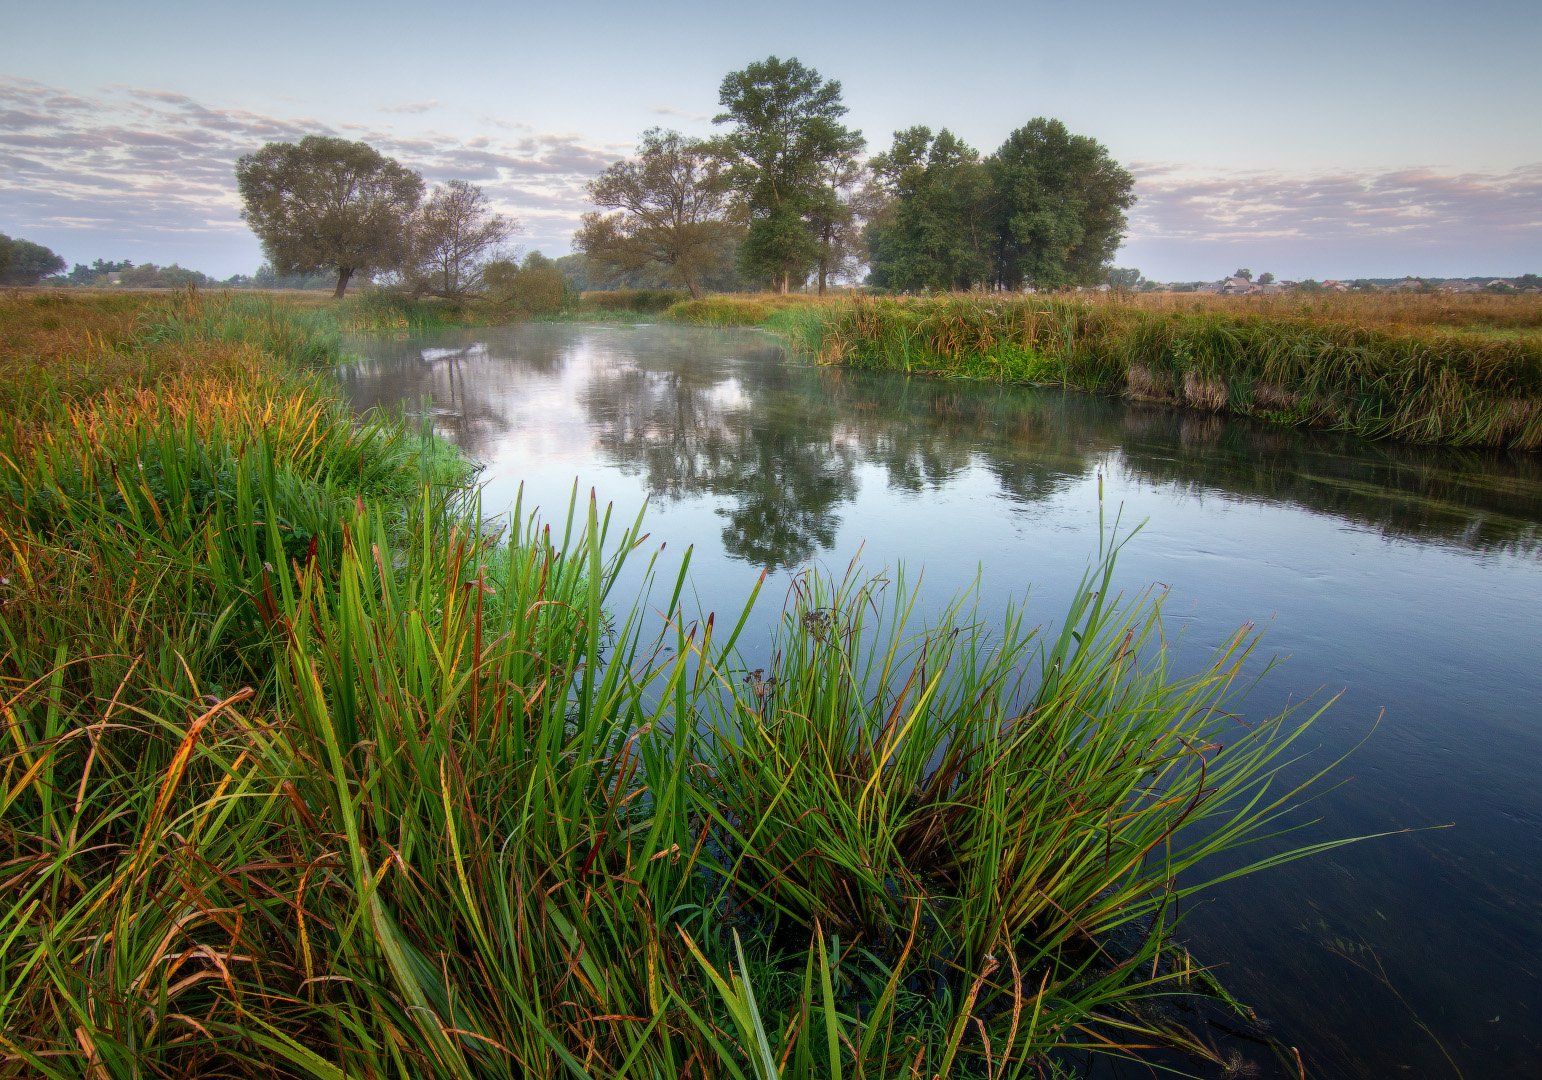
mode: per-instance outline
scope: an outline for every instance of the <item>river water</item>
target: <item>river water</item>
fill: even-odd
[[[1122,554],[1118,575],[1131,592],[1156,582],[1170,587],[1166,610],[1181,662],[1194,667],[1237,626],[1251,621],[1263,632],[1262,652],[1282,659],[1245,701],[1250,714],[1343,694],[1311,732],[1318,762],[1359,745],[1294,840],[1407,830],[1226,885],[1188,910],[1185,939],[1234,994],[1257,1010],[1274,1038],[1300,1049],[1311,1076],[1542,1076],[1542,466],[1542,458],[1409,447],[1292,430],[1078,394],[836,370],[803,364],[761,333],[680,327],[536,324],[350,341],[363,360],[339,371],[355,407],[406,407],[484,466],[486,510],[511,508],[518,488],[551,519],[564,515],[575,479],[630,518],[647,498],[649,534],[672,555],[693,544],[692,584],[706,606],[736,613],[763,567],[773,571],[743,648],[749,654],[766,641],[789,572],[806,563],[924,568],[923,599],[937,606],[979,576],[987,610],[1028,595],[1029,621],[1053,625],[1098,543],[1099,479],[1107,514],[1143,527]]]

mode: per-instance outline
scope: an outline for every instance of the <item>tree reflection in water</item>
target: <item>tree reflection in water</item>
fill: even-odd
[[[761,567],[793,566],[834,545],[843,507],[856,497],[863,474],[880,476],[892,490],[914,494],[940,490],[973,468],[989,472],[1005,499],[1021,508],[1052,496],[1100,468],[1123,470],[1135,479],[1233,499],[1294,505],[1394,536],[1436,541],[1471,549],[1536,551],[1542,468],[1534,455],[1424,448],[1281,428],[1056,390],[963,383],[791,364],[770,337],[748,332],[669,326],[607,327],[538,324],[519,327],[465,330],[355,344],[372,358],[342,371],[346,391],[361,408],[425,402],[438,430],[477,459],[490,460],[531,425],[563,425],[593,442],[603,460],[640,479],[654,500],[712,499],[724,520],[721,541],[729,555]]]

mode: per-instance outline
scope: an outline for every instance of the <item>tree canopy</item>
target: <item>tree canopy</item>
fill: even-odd
[[[1109,267],[1106,273],[1107,283],[1113,288],[1121,290],[1132,291],[1144,288],[1150,284],[1138,268],[1131,268]]]
[[[879,287],[901,291],[969,289],[985,281],[989,268],[989,178],[978,153],[946,129],[934,134],[928,127],[920,126],[897,132],[891,149],[874,157],[870,163],[878,202],[866,232],[869,250],[870,282]]]
[[[636,156],[612,164],[588,186],[590,199],[609,213],[588,213],[573,241],[592,266],[618,275],[655,267],[663,270],[672,283],[685,287],[693,297],[701,296],[702,282],[731,259],[743,229],[723,162],[710,143],[655,128],[644,133]]]
[[[0,285],[34,285],[45,278],[63,272],[66,267],[65,261],[49,248],[33,242],[0,234]]]
[[[246,220],[257,235],[274,270],[280,274],[309,273],[327,269],[338,274],[335,295],[342,297],[353,274],[400,266],[410,234],[409,223],[422,198],[424,186],[421,176],[364,143],[323,136],[308,136],[296,143],[271,143],[238,161],[236,172]]]
[[[482,188],[463,180],[450,180],[434,191],[412,219],[410,246],[402,274],[415,294],[426,293],[450,299],[462,299],[480,288],[482,270],[499,252],[518,227],[514,221],[494,212]]]
[[[1090,285],[1098,283],[1124,236],[1127,210],[1134,204],[1133,179],[1094,138],[1071,134],[1061,121],[1040,117],[1013,132],[985,164],[991,181],[994,242],[994,283],[1000,287]]]
[[[783,293],[829,259],[840,195],[838,180],[865,145],[861,134],[840,122],[847,110],[841,99],[841,85],[796,60],[771,56],[724,77],[718,98],[723,109],[714,122],[731,126],[717,144],[729,167],[728,176],[746,200],[750,225],[740,253],[741,264],[748,275],[770,281]]]

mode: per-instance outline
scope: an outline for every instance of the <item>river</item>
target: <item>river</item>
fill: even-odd
[[[788,575],[805,563],[924,569],[923,598],[937,606],[979,576],[987,610],[1028,595],[1029,620],[1052,625],[1098,544],[1100,482],[1106,515],[1142,528],[1125,549],[1118,574],[1130,592],[1158,582],[1170,589],[1166,610],[1179,659],[1192,668],[1238,625],[1253,622],[1263,633],[1262,653],[1282,658],[1245,701],[1249,713],[1343,694],[1311,732],[1317,762],[1355,748],[1333,786],[1312,803],[1294,840],[1395,832],[1224,886],[1188,909],[1185,939],[1233,993],[1257,1010],[1275,1038],[1300,1048],[1311,1076],[1542,1076],[1542,481],[1542,455],[1478,453],[1374,443],[1079,394],[837,370],[799,362],[761,333],[660,325],[594,326],[554,323],[354,339],[339,379],[357,409],[407,407],[483,465],[487,511],[510,508],[520,485],[549,518],[564,514],[575,479],[630,518],[647,499],[649,539],[675,554],[694,544],[691,580],[704,605],[735,613],[763,567],[773,571],[743,650],[764,646]]]

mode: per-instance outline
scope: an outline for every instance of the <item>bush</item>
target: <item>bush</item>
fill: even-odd
[[[537,253],[531,253],[521,266],[509,260],[496,260],[483,268],[482,279],[488,302],[495,309],[522,317],[559,313],[568,301],[568,287],[562,272],[552,261]]]
[[[662,312],[674,305],[689,298],[689,294],[682,290],[638,288],[634,289],[596,290],[583,292],[579,300],[579,309],[587,311],[624,311],[643,314],[653,314]]]

